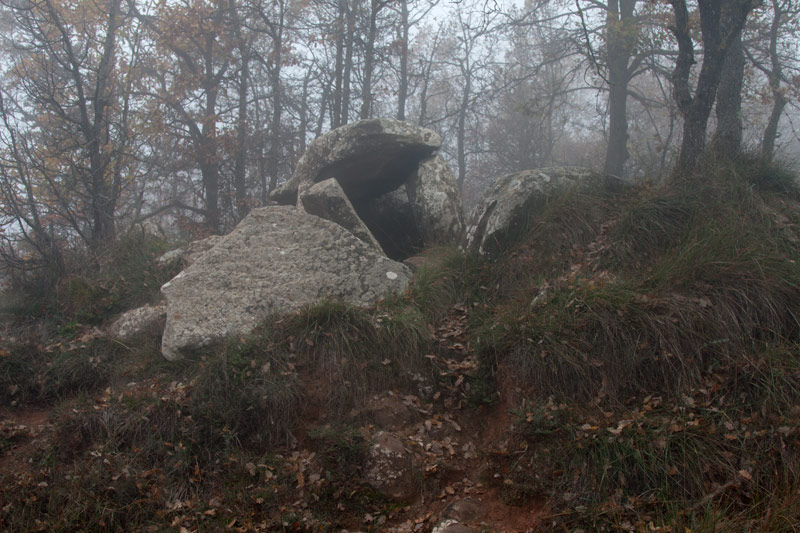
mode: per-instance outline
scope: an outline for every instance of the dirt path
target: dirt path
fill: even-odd
[[[50,421],[50,412],[46,409],[27,407],[16,409],[7,408],[0,410],[0,475],[29,472],[32,467],[31,461],[36,451],[46,446],[53,427]]]

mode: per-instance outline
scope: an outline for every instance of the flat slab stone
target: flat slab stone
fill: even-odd
[[[417,168],[419,162],[429,156],[441,146],[441,139],[435,132],[406,122],[388,119],[376,118],[352,123],[335,129],[313,141],[301,158],[290,180],[275,190],[270,196],[272,200],[285,205],[293,205],[297,202],[298,190],[329,178],[335,178],[351,201],[367,197],[375,197],[394,190],[401,186]]]

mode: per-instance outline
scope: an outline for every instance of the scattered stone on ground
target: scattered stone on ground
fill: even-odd
[[[442,520],[451,519],[460,522],[479,522],[486,519],[487,514],[485,508],[485,504],[476,498],[462,498],[451,503],[442,511],[441,516]]]
[[[478,533],[479,530],[462,524],[454,520],[446,520],[433,528],[431,533]]]
[[[366,415],[370,419],[379,427],[384,429],[405,427],[416,422],[419,418],[419,414],[413,411],[406,403],[403,399],[392,393],[374,396],[366,411]]]

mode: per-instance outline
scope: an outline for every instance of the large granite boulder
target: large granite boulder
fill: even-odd
[[[253,210],[234,230],[188,268],[162,287],[167,304],[167,320],[162,342],[162,352],[167,359],[173,360],[230,336],[250,333],[267,315],[293,311],[305,305],[328,299],[337,299],[356,305],[366,306],[390,294],[406,290],[412,274],[405,265],[391,260],[338,224],[309,214],[291,206],[273,206]]]
[[[299,202],[303,209],[308,213],[336,223],[348,230],[361,240],[382,252],[381,246],[358,215],[336,179],[332,178],[315,184],[311,187],[303,191],[299,198]]]
[[[291,179],[272,194],[272,199],[284,205],[296,205],[322,217],[343,223],[341,215],[328,213],[331,209],[317,205],[312,212],[304,200],[319,183],[335,179],[357,214],[389,257],[401,260],[413,255],[427,244],[458,241],[463,233],[464,225],[460,197],[454,176],[441,156],[432,154],[440,147],[440,138],[435,132],[403,122],[387,119],[373,119],[356,122],[336,129],[313,141],[300,161]],[[354,225],[348,221],[346,228]]]
[[[487,190],[473,212],[465,237],[467,251],[476,251],[483,255],[493,255],[503,245],[509,236],[521,230],[545,203],[549,195],[560,189],[572,187],[592,186],[602,183],[598,176],[587,169],[576,167],[553,167],[519,172],[500,177]]]
[[[377,196],[400,187],[416,169],[419,162],[430,155],[441,146],[441,138],[434,132],[405,122],[379,118],[359,121],[335,129],[313,141],[301,158],[290,180],[273,192],[271,198],[281,204],[295,204],[298,190],[329,178],[336,178],[350,200],[366,197]]]

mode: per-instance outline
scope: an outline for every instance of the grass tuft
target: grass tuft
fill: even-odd
[[[115,365],[123,352],[128,352],[127,348],[109,339],[99,338],[77,346],[61,350],[57,349],[48,352],[38,345],[12,345],[7,350],[7,354],[0,358],[0,400],[10,406],[33,405],[47,405],[76,394],[91,394],[105,387],[110,381],[115,372]]]

